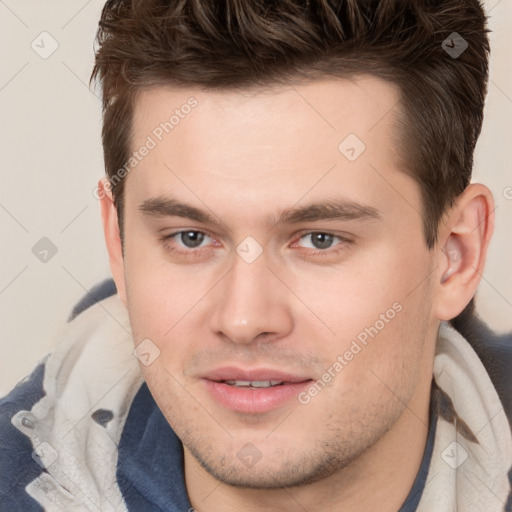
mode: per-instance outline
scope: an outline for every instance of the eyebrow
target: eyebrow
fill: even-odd
[[[339,220],[343,221],[360,220],[377,220],[381,218],[379,211],[373,207],[346,200],[327,200],[302,206],[295,206],[284,210],[276,220],[272,217],[269,223],[273,225],[294,224],[305,222],[313,222],[327,220]],[[181,202],[174,198],[160,197],[154,197],[145,200],[140,204],[139,209],[145,215],[157,217],[179,217],[189,219],[201,223],[216,226],[224,225],[217,216],[194,206]]]

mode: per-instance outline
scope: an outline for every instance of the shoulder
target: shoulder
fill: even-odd
[[[7,395],[0,399],[0,450],[2,454],[0,461],[0,510],[43,511],[42,507],[25,492],[25,487],[42,473],[43,469],[32,456],[33,449],[30,439],[17,429],[10,420],[20,411],[30,410],[44,395],[43,383],[45,364],[41,363],[30,375],[22,381]]]
[[[472,304],[450,323],[470,343],[482,362],[500,398],[509,421],[512,425],[512,333],[497,334],[492,331],[483,320],[478,317],[473,306]]]
[[[37,457],[34,453],[34,446],[29,436],[24,433],[31,428],[29,416],[34,406],[46,396],[45,385],[45,376],[48,372],[48,364],[49,356],[34,369],[31,374],[18,383],[8,394],[0,399],[0,451],[2,455],[0,459],[0,510],[42,511],[44,509],[25,491],[28,485],[46,471],[37,461]],[[70,318],[72,320],[94,304],[115,294],[115,287],[112,280],[106,280],[95,287],[83,297],[73,309]],[[27,417],[23,420],[23,424],[18,425],[19,413],[27,411]]]

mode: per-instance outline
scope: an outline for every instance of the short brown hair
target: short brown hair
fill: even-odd
[[[96,60],[91,80],[100,80],[103,97],[103,143],[106,172],[111,179],[127,162],[130,154],[132,115],[137,92],[145,87],[168,84],[216,89],[250,88],[301,80],[370,74],[399,85],[406,126],[402,130],[401,150],[409,172],[419,184],[422,197],[424,231],[427,245],[432,248],[436,241],[438,224],[444,212],[470,182],[474,148],[481,129],[488,74],[489,45],[484,10],[479,0],[279,0],[108,0],[103,8],[97,36]],[[460,33],[468,48],[455,58],[441,45],[448,37],[458,38]],[[122,229],[124,179],[113,184],[112,190]]]

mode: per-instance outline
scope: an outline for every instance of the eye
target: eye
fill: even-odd
[[[194,253],[202,249],[201,245],[204,241],[209,239],[214,240],[207,233],[196,230],[185,230],[163,236],[161,239],[168,250],[179,253],[188,254]]]
[[[222,246],[219,242],[207,233],[197,230],[189,229],[180,231],[160,237],[162,242],[168,251],[184,255],[192,256],[197,255],[208,249],[208,245],[217,246]],[[298,240],[292,244],[292,247],[300,247],[311,250],[306,251],[315,255],[329,255],[336,254],[344,249],[345,245],[351,243],[351,240],[341,236],[330,233],[317,231],[313,231],[302,234]],[[305,246],[301,241],[306,241]]]
[[[299,241],[295,243],[301,247],[305,247],[311,249],[316,249],[318,253],[330,253],[337,252],[342,249],[336,249],[329,251],[333,246],[344,245],[343,242],[350,243],[350,240],[340,236],[329,233],[323,232],[309,232],[302,235],[299,240]],[[301,245],[299,242],[302,240],[310,241],[310,245]],[[340,242],[335,244],[336,239]]]
[[[175,236],[179,234],[178,239],[185,247],[190,248],[198,248],[207,236],[204,232],[189,230],[191,231],[183,231],[176,234]]]

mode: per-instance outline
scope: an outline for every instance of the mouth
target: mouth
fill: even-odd
[[[230,367],[218,369],[203,376],[203,381],[210,396],[218,405],[233,411],[250,414],[259,414],[276,409],[296,400],[299,393],[312,383],[313,379],[308,376],[295,375],[282,372],[277,370],[263,369],[244,370]]]
[[[220,381],[228,385],[238,387],[262,388],[266,388],[278,386],[285,384],[283,381],[267,380],[269,381],[257,381],[235,380],[227,380],[225,381]]]

